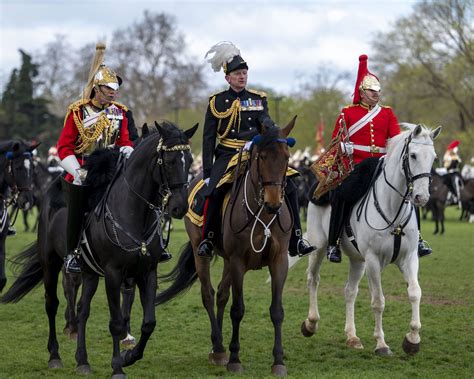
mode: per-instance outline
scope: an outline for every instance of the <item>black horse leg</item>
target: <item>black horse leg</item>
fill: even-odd
[[[65,316],[66,324],[63,332],[73,339],[77,338],[78,324],[76,310],[76,305],[78,290],[82,280],[81,274],[70,273],[66,273],[63,267],[63,281],[62,279],[64,295],[66,299],[67,305],[66,303]]]
[[[134,301],[135,295],[135,283],[133,278],[129,278],[124,281],[121,287],[122,300],[122,304],[121,309],[124,320],[126,326],[127,336],[131,335],[131,330],[130,321],[131,309]],[[122,348],[124,345],[133,346],[135,341],[127,340],[127,341],[123,340],[122,343]]]
[[[30,230],[28,220],[28,212],[30,212],[26,210],[22,210],[22,213],[24,225],[24,231],[27,232]]]
[[[48,368],[58,368],[63,367],[59,353],[59,345],[57,340],[56,327],[56,318],[59,301],[57,295],[57,286],[60,267],[57,263],[52,265],[43,265],[43,279],[45,291],[45,308],[47,313],[49,325],[49,335],[47,348],[50,354],[48,364]]]
[[[155,308],[154,301],[156,295],[157,283],[156,277],[157,277],[156,269],[148,273],[148,275],[142,280],[137,281],[137,285],[139,289],[141,302],[143,310],[143,318],[141,328],[141,334],[137,345],[131,350],[126,351],[122,355],[124,367],[132,364],[141,359],[147,343],[156,326]]]
[[[120,354],[120,339],[124,338],[126,333],[126,329],[120,306],[120,290],[123,280],[120,272],[110,269],[105,272],[105,284],[108,302],[110,316],[109,325],[109,330],[112,336],[113,342],[113,353],[111,365],[113,370],[112,376],[118,375],[116,377],[126,377],[122,369],[123,365],[123,360]]]
[[[93,274],[83,273],[82,276],[82,291],[78,306],[78,326],[77,347],[75,356],[77,364],[77,372],[83,374],[88,374],[92,372],[88,361],[86,346],[86,338],[85,334],[87,321],[90,313],[90,303],[97,289],[99,277]]]
[[[280,260],[276,259],[272,263],[269,268],[270,269],[272,289],[272,302],[270,308],[270,315],[274,328],[274,342],[273,351],[274,361],[272,367],[272,374],[280,376],[285,376],[287,373],[283,360],[284,353],[282,343],[282,325],[284,318],[284,312],[282,302],[282,296],[284,284],[286,280],[288,268],[288,261],[286,257],[286,248],[285,251],[279,254]]]
[[[245,308],[243,297],[243,280],[245,271],[243,266],[239,263],[234,265],[231,275],[232,277],[232,304],[230,313],[232,322],[232,335],[229,347],[230,354],[229,358],[229,362],[227,365],[227,369],[232,372],[244,372],[239,358],[240,344],[239,336],[241,319],[243,319]],[[235,262],[231,262],[232,265]]]

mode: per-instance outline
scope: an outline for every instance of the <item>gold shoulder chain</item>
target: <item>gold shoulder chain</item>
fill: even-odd
[[[211,112],[214,117],[221,120],[230,117],[227,127],[223,134],[219,135],[219,139],[225,138],[231,129],[237,122],[240,127],[240,115],[241,105],[239,99],[234,100],[229,109],[224,112],[218,112],[215,106],[215,101],[216,97],[215,96],[211,98],[209,103]]]
[[[79,154],[86,150],[90,145],[97,141],[97,140],[104,130],[109,128],[111,122],[103,112],[99,117],[98,120],[94,125],[94,128],[86,129],[83,126],[82,122],[78,116],[78,112],[73,111],[73,116],[74,122],[79,132],[80,136],[80,142],[78,147],[74,151]]]

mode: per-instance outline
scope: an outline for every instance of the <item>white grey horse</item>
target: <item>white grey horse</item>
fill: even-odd
[[[379,355],[392,355],[391,351],[385,340],[382,325],[382,316],[385,304],[381,281],[381,272],[391,261],[398,266],[408,286],[407,291],[412,311],[409,331],[403,342],[403,348],[406,353],[415,353],[419,351],[420,337],[420,308],[421,290],[418,280],[419,265],[417,252],[418,230],[413,205],[422,206],[429,200],[429,184],[431,167],[436,156],[433,142],[440,132],[441,126],[432,131],[421,125],[407,124],[412,130],[403,132],[389,141],[386,155],[381,163],[382,171],[369,190],[366,196],[355,204],[350,216],[350,226],[356,245],[350,240],[346,227],[341,237],[341,248],[349,260],[350,266],[348,280],[345,287],[346,316],[345,329],[348,347],[362,349],[363,345],[357,336],[354,318],[354,305],[360,281],[365,271],[367,273],[371,297],[371,306],[375,316],[374,336],[376,340],[375,353]],[[317,301],[317,292],[320,280],[320,268],[326,254],[329,221],[331,209],[329,205],[319,207],[310,202],[307,221],[308,229],[307,237],[310,243],[318,248],[309,258],[307,273],[307,279],[309,290],[309,313],[301,328],[302,332],[305,336],[312,336],[317,329],[320,318]]]

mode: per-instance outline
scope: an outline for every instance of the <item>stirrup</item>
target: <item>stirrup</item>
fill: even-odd
[[[213,242],[208,239],[204,239],[199,245],[197,255],[201,257],[208,258],[212,258],[213,254],[212,252],[213,250]]]
[[[12,236],[16,235],[16,230],[14,226],[12,225],[11,225],[8,227],[7,236]]]
[[[334,263],[339,263],[342,261],[342,257],[340,249],[338,246],[328,246],[327,251],[327,257],[329,260],[330,261]]]
[[[420,258],[430,255],[432,252],[432,250],[423,239],[420,238],[418,242],[418,257]]]
[[[68,273],[81,273],[81,268],[76,256],[77,255],[69,254],[64,258],[64,266],[67,274]]]
[[[296,244],[296,249],[289,249],[289,255],[293,257],[296,256],[302,257],[311,253],[316,249],[316,247],[309,244],[309,242],[302,238],[299,238]]]

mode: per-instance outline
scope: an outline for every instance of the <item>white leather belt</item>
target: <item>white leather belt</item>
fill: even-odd
[[[373,153],[382,153],[382,154],[386,153],[386,149],[385,147],[371,146],[360,145],[354,144],[353,147],[355,149],[362,151]]]

